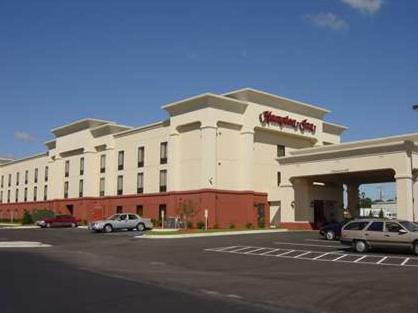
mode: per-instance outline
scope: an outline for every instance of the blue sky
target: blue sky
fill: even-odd
[[[166,113],[159,107],[178,99],[208,91],[221,92],[248,86],[332,109],[327,120],[346,125],[350,128],[343,137],[344,141],[383,136],[417,131],[418,113],[411,110],[411,106],[418,103],[418,22],[418,2],[407,0],[222,0],[203,1],[181,0],[123,1],[119,0],[19,1],[1,0],[0,6],[0,155],[18,157],[44,150],[43,142],[51,138],[50,129],[80,118],[96,117],[134,126],[166,118]]]

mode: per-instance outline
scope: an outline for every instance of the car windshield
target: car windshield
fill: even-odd
[[[407,221],[403,221],[399,223],[401,224],[401,225],[407,229],[407,230],[411,232],[415,232],[418,231],[418,225],[414,223]]]
[[[107,220],[116,220],[120,218],[120,215],[116,214],[114,215],[113,215],[107,218]]]

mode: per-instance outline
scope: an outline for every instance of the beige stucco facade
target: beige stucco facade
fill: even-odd
[[[54,138],[46,143],[46,153],[19,160],[0,160],[0,176],[4,182],[0,189],[1,202],[9,206],[16,202],[16,191],[18,203],[34,201],[34,191],[38,193],[35,201],[63,199],[153,194],[202,190],[213,190],[266,193],[270,208],[270,223],[311,223],[315,221],[315,203],[319,203],[335,216],[342,217],[343,195],[343,183],[350,187],[351,203],[358,184],[371,181],[367,175],[348,174],[380,171],[372,179],[396,181],[398,190],[399,216],[410,219],[414,217],[412,209],[413,195],[418,193],[418,185],[415,181],[416,167],[410,165],[418,162],[415,145],[416,135],[352,143],[340,144],[340,137],[346,127],[323,120],[328,110],[315,106],[252,89],[244,89],[220,95],[208,93],[162,106],[168,114],[166,121],[135,128],[97,119],[85,119],[52,130]],[[30,177],[25,183],[25,171]],[[37,169],[38,181],[33,180]],[[46,167],[48,172],[47,182],[45,176]],[[10,187],[8,180],[10,174],[11,178]],[[121,152],[123,163],[121,167]]]

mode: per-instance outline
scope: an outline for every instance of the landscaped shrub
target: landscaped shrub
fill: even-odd
[[[187,227],[188,229],[192,229],[193,227],[193,223],[191,221],[187,221]]]
[[[55,215],[53,211],[46,209],[42,209],[38,210],[34,210],[32,214],[32,218],[33,222],[35,222],[42,219],[47,218],[54,217]]]
[[[261,228],[265,228],[265,220],[262,216],[260,219],[259,217],[258,223],[258,227]]]
[[[251,223],[247,223],[246,226],[247,229],[252,229],[253,228],[253,224]]]
[[[235,228],[235,224],[234,223],[230,223],[229,225],[229,229],[234,229]]]
[[[199,221],[198,223],[197,221],[196,227],[199,229],[205,229],[205,223],[203,221]]]
[[[213,226],[213,229],[219,229],[219,226],[216,222]]]
[[[33,224],[33,220],[32,216],[29,212],[25,211],[22,219],[22,224],[24,225]]]

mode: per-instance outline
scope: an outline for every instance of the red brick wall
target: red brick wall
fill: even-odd
[[[220,227],[227,227],[231,224],[238,228],[243,228],[248,222],[257,227],[257,204],[263,204],[265,208],[265,216],[266,226],[268,226],[269,216],[269,206],[267,200],[267,194],[246,191],[242,192],[223,190],[202,189],[194,191],[172,192],[153,194],[119,196],[115,197],[88,198],[55,200],[40,202],[35,202],[0,204],[0,219],[9,219],[11,214],[10,211],[14,211],[14,218],[20,219],[25,211],[31,212],[36,209],[50,209],[56,213],[65,214],[71,213],[67,210],[67,205],[73,205],[73,215],[78,218],[88,221],[101,218],[116,213],[117,206],[123,206],[123,212],[131,212],[136,213],[136,208],[138,204],[143,206],[143,217],[159,219],[159,207],[162,203],[166,205],[166,217],[173,217],[180,214],[181,204],[186,201],[190,201],[193,205],[195,214],[191,219],[194,224],[200,221],[204,221],[204,212],[206,208],[209,214],[208,223],[210,228],[217,224]]]

